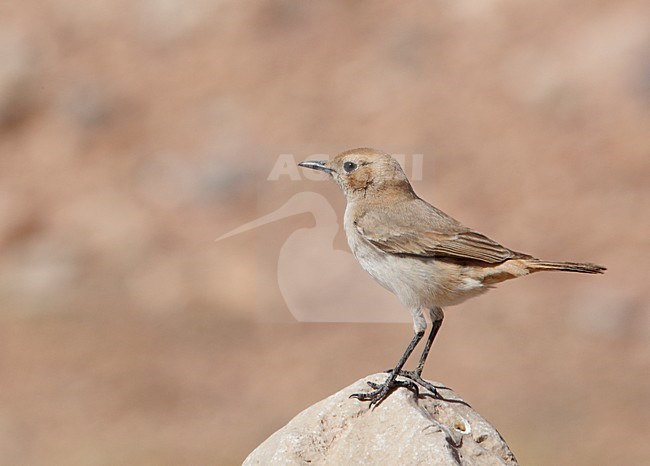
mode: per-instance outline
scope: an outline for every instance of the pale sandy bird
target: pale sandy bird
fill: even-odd
[[[344,216],[344,226],[349,246],[362,267],[381,285],[396,295],[400,301],[412,314],[415,335],[385,383],[380,385],[369,383],[374,391],[352,395],[357,399],[370,402],[372,406],[384,400],[394,387],[401,386],[416,390],[413,380],[435,393],[435,387],[423,380],[421,376],[427,356],[444,317],[442,308],[457,304],[485,292],[497,283],[541,271],[553,270],[596,274],[605,272],[605,267],[589,263],[543,261],[507,248],[476,231],[468,228],[418,197],[413,190],[399,163],[389,155],[372,149],[361,148],[349,150],[338,155],[330,161],[306,161],[298,164],[303,167],[323,171],[331,175],[346,196],[347,204]],[[403,371],[403,366],[426,332],[425,312],[429,315],[432,326],[418,364],[414,371]],[[397,379],[398,375],[411,380]]]

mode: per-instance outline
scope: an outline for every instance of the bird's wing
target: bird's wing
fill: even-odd
[[[372,210],[358,217],[354,223],[357,230],[366,240],[386,253],[426,257],[447,258],[478,261],[488,263],[500,263],[512,258],[527,256],[512,251],[478,232],[467,228],[441,211],[417,198],[417,203],[412,202],[399,206],[395,205],[388,210]]]

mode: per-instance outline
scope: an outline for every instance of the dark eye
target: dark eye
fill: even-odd
[[[353,171],[357,168],[357,164],[353,162],[349,162],[349,161],[344,163],[343,167],[345,171],[345,172],[349,173]]]

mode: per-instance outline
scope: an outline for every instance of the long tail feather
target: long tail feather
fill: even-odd
[[[527,265],[532,272],[549,270],[562,271],[595,274],[602,274],[606,269],[606,267],[590,263],[562,262],[546,261],[535,259],[526,260]]]

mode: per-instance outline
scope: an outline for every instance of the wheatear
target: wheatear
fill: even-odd
[[[362,401],[370,401],[371,406],[381,403],[396,386],[403,386],[417,390],[417,386],[408,380],[397,380],[399,375],[422,385],[436,394],[435,387],[422,379],[421,375],[427,356],[444,317],[442,308],[457,304],[483,293],[502,281],[527,275],[534,272],[552,270],[597,274],[605,272],[605,267],[589,263],[559,262],[545,261],[509,249],[478,232],[468,228],[418,197],[413,190],[398,162],[389,155],[369,148],[347,150],[328,161],[304,161],[299,166],[329,173],[346,195],[347,204],[344,217],[344,226],[349,246],[362,267],[382,286],[395,294],[413,316],[415,336],[385,382],[380,385],[368,383],[374,390],[369,393],[360,393],[352,396]],[[429,314],[432,327],[415,371],[403,371],[403,366],[426,332],[425,311]]]

